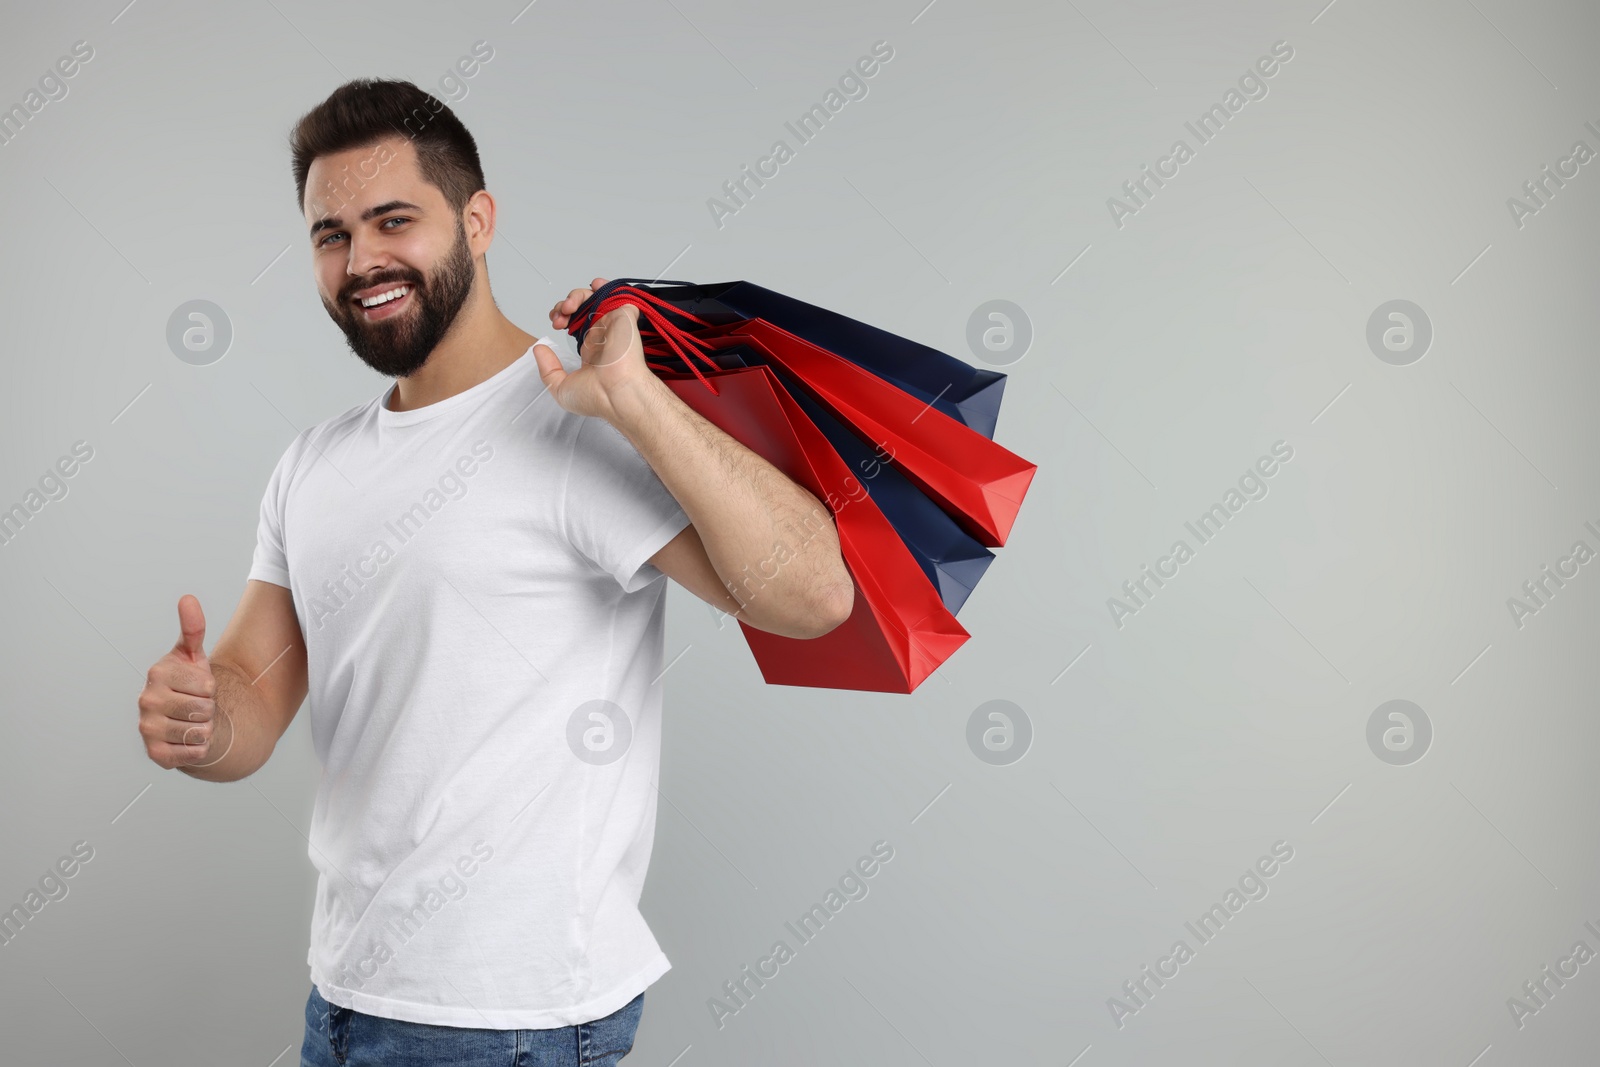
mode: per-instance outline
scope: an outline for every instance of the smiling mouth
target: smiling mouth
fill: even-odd
[[[363,313],[363,317],[369,320],[386,318],[398,313],[401,308],[409,302],[413,287],[410,283],[403,283],[372,297],[355,300]]]

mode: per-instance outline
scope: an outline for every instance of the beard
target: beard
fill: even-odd
[[[354,280],[341,292],[337,307],[322,299],[328,314],[344,333],[351,351],[371,368],[388,377],[407,377],[419,370],[448,331],[471,292],[474,281],[474,267],[463,224],[458,220],[456,242],[431,275],[424,277],[409,269],[390,270],[371,278]],[[351,294],[358,290],[389,283],[412,285],[408,300],[416,305],[386,319],[368,321]]]

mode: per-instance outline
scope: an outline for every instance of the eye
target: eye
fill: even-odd
[[[388,227],[389,223],[406,223],[414,220],[404,216],[392,216],[384,220],[380,224],[380,229]],[[317,247],[323,247],[331,240],[335,237],[344,236],[342,232],[334,232],[328,234],[323,238],[317,242]]]

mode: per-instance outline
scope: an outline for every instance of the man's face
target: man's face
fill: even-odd
[[[421,177],[412,144],[397,136],[373,145],[315,158],[307,173],[305,209],[319,294],[329,315],[345,334],[352,352],[374,369],[389,377],[407,377],[418,370],[448,331],[471,292],[475,278],[474,259],[460,215],[450,208],[441,191]],[[363,301],[400,289],[384,303],[365,307]]]

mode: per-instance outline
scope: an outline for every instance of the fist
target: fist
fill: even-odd
[[[138,697],[139,729],[150,759],[164,769],[205,764],[213,761],[212,744],[218,712],[214,701],[216,685],[203,645],[206,621],[196,597],[187,594],[177,603],[181,634],[175,646],[148,670],[146,685]]]

